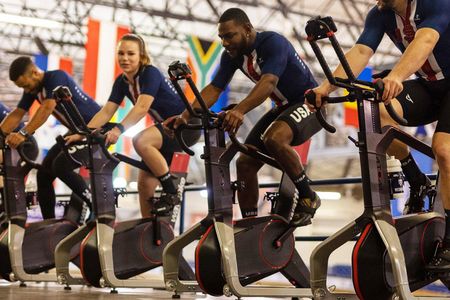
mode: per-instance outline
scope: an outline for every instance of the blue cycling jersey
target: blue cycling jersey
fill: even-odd
[[[151,108],[158,112],[163,119],[179,114],[185,109],[185,106],[172,84],[157,68],[151,65],[148,65],[141,68],[141,69],[135,76],[134,83],[129,82],[126,77],[122,74],[117,77],[115,81],[108,101],[111,101],[120,105],[126,96],[134,104],[135,104],[140,94],[150,95],[150,96],[154,97]]]
[[[405,51],[409,44],[413,41],[416,31],[422,28],[431,28],[437,31],[441,35],[432,53],[422,67],[417,73],[418,76],[430,81],[439,80],[450,77],[450,0],[409,0],[407,4],[407,11],[405,19],[398,15],[392,10],[384,10],[380,11],[377,7],[372,8],[366,19],[364,30],[356,43],[368,46],[375,52],[380,43],[384,34],[387,34],[401,52]]]
[[[0,124],[3,121],[10,112],[11,110],[6,106],[2,103],[0,101]],[[24,123],[22,121],[17,128],[13,131],[17,131],[24,126]]]
[[[55,88],[59,86],[67,86],[71,92],[73,102],[78,109],[85,122],[88,123],[96,113],[100,110],[100,106],[79,87],[72,78],[72,77],[62,70],[56,70],[44,72],[44,76],[42,86],[37,94],[24,93],[17,107],[28,111],[35,100],[39,101],[41,103],[46,99],[53,99],[52,93]],[[52,114],[63,124],[67,126],[68,124],[64,117],[58,105]]]
[[[290,42],[284,37],[277,33],[268,31],[257,33],[254,45],[249,53],[239,57],[233,58],[226,52],[222,53],[219,70],[214,77],[211,84],[223,90],[228,84],[232,78],[236,70],[239,69],[251,80],[256,83],[265,74],[273,74],[279,78],[277,85],[270,97],[277,105],[282,105],[288,103],[304,102],[304,94],[306,90],[316,87],[317,84],[310,71],[303,61],[299,56]]]

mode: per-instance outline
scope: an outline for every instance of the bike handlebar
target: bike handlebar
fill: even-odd
[[[372,82],[361,81],[356,78],[335,36],[337,29],[333,20],[331,17],[323,17],[318,16],[308,21],[305,29],[308,36],[308,40],[328,80],[331,84],[339,87],[346,88],[349,92],[350,97],[359,96],[360,99],[361,95],[367,99],[374,98],[375,102],[379,103],[384,89],[383,82],[379,80]],[[331,71],[328,64],[319,46],[316,41],[328,38],[332,46],[336,53],[348,79],[336,78]],[[308,101],[318,109],[316,116],[323,127],[328,131],[333,133],[337,130],[333,126],[326,122],[320,109],[315,104],[315,95],[307,95],[312,92],[307,92],[305,96]],[[386,108],[391,117],[400,125],[408,125],[407,121],[396,113],[391,103],[388,103]],[[329,103],[334,103],[333,96],[323,100]],[[355,98],[350,101],[354,101]],[[339,100],[338,102],[344,102]]]
[[[31,142],[27,140],[26,140],[20,144],[17,148],[17,151],[22,160],[32,168],[37,169],[41,169],[42,167],[42,165],[31,159],[26,155],[25,151],[25,147],[29,144],[31,144]]]
[[[96,130],[89,129],[78,109],[74,104],[72,100],[72,95],[68,87],[64,86],[57,86],[53,91],[53,96],[57,103],[61,104],[61,108],[64,116],[68,121],[70,126],[70,130],[75,133],[87,136],[91,141],[95,141],[101,148],[104,153],[111,161],[121,162],[109,152],[105,143],[105,136]],[[72,157],[70,158],[75,162],[78,162]],[[64,147],[68,147],[64,144],[59,144]],[[66,152],[69,156],[71,155],[67,152]]]

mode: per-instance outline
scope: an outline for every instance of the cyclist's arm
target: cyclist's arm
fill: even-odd
[[[124,127],[125,130],[131,127],[141,120],[143,118],[144,118],[151,106],[154,100],[154,97],[150,95],[145,94],[141,94],[138,98],[136,103],[121,122],[121,123]]]
[[[420,28],[416,33],[413,41],[408,46],[398,62],[390,73],[389,77],[397,79],[402,82],[408,78],[423,66],[427,59],[429,57],[438,41],[440,36],[438,32],[431,28]]]
[[[97,113],[91,120],[88,124],[89,129],[90,128],[98,128],[102,126],[109,121],[110,121],[114,114],[120,106],[114,102],[110,101],[107,101],[105,105]]]
[[[20,123],[26,113],[27,112],[23,109],[17,107],[6,116],[3,120],[0,125],[2,131],[6,134],[8,134],[14,130]]]

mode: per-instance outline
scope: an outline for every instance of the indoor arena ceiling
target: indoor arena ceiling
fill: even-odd
[[[351,47],[362,29],[364,16],[374,4],[374,0],[196,0],[47,0],[0,0],[0,50],[6,53],[19,54],[35,53],[44,49],[71,57],[77,62],[83,62],[85,54],[83,47],[86,41],[86,25],[89,17],[130,26],[132,30],[144,36],[149,44],[152,55],[162,64],[186,55],[186,35],[195,34],[207,39],[217,39],[217,20],[219,15],[229,7],[239,7],[245,10],[258,30],[273,30],[282,33],[292,41],[299,52],[317,72],[321,73],[308,43],[305,39],[304,27],[308,19],[317,15],[332,15],[338,27],[338,38],[344,48]],[[372,62],[375,66],[390,64],[399,53],[388,44],[381,46],[379,53]],[[329,45],[323,45],[327,56],[331,53]]]

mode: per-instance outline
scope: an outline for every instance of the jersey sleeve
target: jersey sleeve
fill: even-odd
[[[443,0],[426,0],[423,5],[424,5],[424,17],[423,21],[419,24],[418,28],[431,28],[436,30],[441,35],[447,30],[450,24],[450,1],[446,0],[442,1]]]
[[[220,64],[218,69],[213,78],[211,84],[216,87],[222,90],[224,90],[231,80],[237,68],[236,64],[233,61],[229,55],[224,51],[221,56]]]
[[[0,122],[4,120],[3,119],[7,116],[10,111],[6,106],[1,103],[0,104]]]
[[[113,85],[108,101],[110,101],[119,105],[121,104],[125,96],[125,93],[121,87],[121,76],[123,75],[119,75],[116,79]]]
[[[157,94],[159,90],[163,80],[163,76],[160,72],[156,67],[150,66],[152,67],[146,67],[146,68],[143,73],[140,82],[140,94],[150,95],[151,96],[156,97]]]
[[[261,71],[261,75],[268,74],[272,74],[280,77],[283,73],[286,68],[287,63],[289,55],[290,44],[287,39],[280,35],[275,34],[265,40],[261,46],[260,54],[263,61],[263,65]]]
[[[32,105],[35,100],[37,99],[36,95],[33,95],[28,93],[24,93],[21,98],[17,106],[17,107],[22,109],[26,111],[28,111]]]
[[[375,52],[381,41],[385,32],[385,30],[383,22],[383,18],[377,7],[373,7],[369,12],[366,18],[364,29],[362,33],[356,43],[357,44],[362,44],[367,46],[371,48]]]
[[[69,81],[68,79],[69,75],[65,72],[61,70],[56,70],[54,71],[48,72],[44,82],[44,87],[45,91],[46,99],[52,99],[53,97],[53,91],[56,87],[61,86],[69,86]]]

